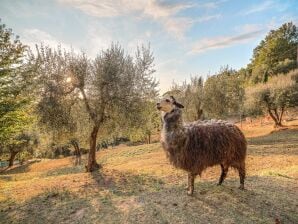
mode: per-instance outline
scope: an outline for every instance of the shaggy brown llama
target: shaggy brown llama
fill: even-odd
[[[194,190],[194,180],[197,175],[201,175],[202,171],[211,166],[220,165],[222,170],[218,185],[221,185],[227,174],[229,167],[232,167],[238,170],[240,179],[240,189],[244,189],[245,169],[245,163],[247,144],[244,136],[237,126],[225,121],[217,121],[213,120],[209,121],[198,121],[187,124],[183,124],[182,117],[182,109],[184,106],[177,102],[173,96],[169,99],[165,99],[158,103],[156,108],[162,112],[163,126],[161,134],[161,143],[171,163],[176,167],[184,170],[188,172],[188,195],[192,195]]]

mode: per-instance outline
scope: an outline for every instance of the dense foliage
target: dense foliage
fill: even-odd
[[[5,24],[0,24],[0,99],[0,152],[7,153],[12,153],[11,146],[13,145],[18,146],[20,141],[18,137],[24,136],[23,132],[28,131],[29,125],[32,121],[32,117],[30,114],[30,94],[26,93],[29,87],[32,79],[30,70],[31,68],[30,64],[26,62],[27,54],[27,47],[21,43],[18,36],[14,35],[11,29],[6,28]],[[22,149],[16,149],[17,153]]]
[[[298,70],[294,70],[286,74],[280,74],[271,78],[265,83],[261,83],[246,89],[246,106],[248,110],[262,109],[270,115],[274,121],[276,126],[282,126],[282,118],[284,113],[287,108],[292,107],[298,106]]]
[[[286,23],[276,30],[271,30],[267,36],[260,43],[254,50],[251,62],[248,66],[248,69],[250,73],[250,81],[253,83],[266,82],[268,78],[281,73],[286,73],[293,69],[297,66],[296,62],[297,56],[298,34],[297,28],[291,21],[290,23]]]

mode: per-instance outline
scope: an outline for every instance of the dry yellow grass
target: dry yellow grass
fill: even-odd
[[[247,138],[256,137],[267,135],[277,130],[274,127],[274,123],[271,119],[265,123],[261,123],[262,118],[257,118],[259,119],[255,119],[252,123],[246,122],[242,122],[242,126],[240,123],[237,123],[237,124],[245,134],[245,135]],[[293,120],[289,121],[284,121],[283,124],[285,127],[280,129],[294,129],[298,128],[298,120]]]
[[[161,148],[159,143],[132,147],[123,146],[102,151],[97,154],[98,160],[104,167],[100,170],[91,174],[85,173],[83,165],[74,167],[71,158],[44,161],[28,164],[5,171],[0,176],[0,223],[274,223],[276,218],[283,223],[298,223],[297,201],[298,187],[298,129],[295,129],[295,121],[290,129],[275,132],[269,131],[269,126],[260,128],[259,137],[248,138],[249,145],[248,149],[246,191],[238,190],[239,181],[236,171],[230,170],[225,184],[220,187],[216,186],[220,171],[220,167],[213,167],[206,170],[201,178],[197,178],[194,197],[188,197],[184,189],[186,182],[186,176],[184,172],[173,168],[168,162]],[[246,126],[243,131],[248,135],[255,132]]]

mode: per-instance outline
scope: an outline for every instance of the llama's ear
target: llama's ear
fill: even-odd
[[[170,96],[170,98],[174,104],[176,101],[176,99],[172,96]]]
[[[174,105],[178,107],[179,108],[184,108],[184,106],[182,104],[175,102],[174,101]]]
[[[172,96],[170,96],[171,99],[173,104],[179,108],[184,108],[184,106],[176,101],[176,99]]]

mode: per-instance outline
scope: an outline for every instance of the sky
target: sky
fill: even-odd
[[[156,71],[154,75],[160,83],[159,87],[162,93],[168,90],[173,82],[179,83],[189,79],[193,76],[201,76],[205,78],[218,72],[222,66],[228,65],[232,68],[237,69],[244,67],[249,63],[253,50],[269,31],[277,28],[286,22],[293,22],[298,25],[298,0],[252,0],[248,1],[236,0],[146,0],[27,0],[0,0],[0,14],[1,22],[12,28],[14,33],[20,36],[22,42],[32,47],[37,43],[42,42],[52,47],[59,45],[67,49],[72,48],[77,51],[85,51],[90,58],[94,58],[98,52],[109,47],[112,42],[120,44],[129,54],[133,54],[138,46],[150,44],[155,59],[154,63]]]

